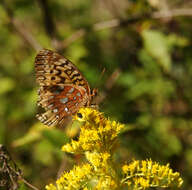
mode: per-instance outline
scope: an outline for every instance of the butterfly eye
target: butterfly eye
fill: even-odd
[[[81,120],[83,117],[83,115],[81,113],[77,113],[77,115]]]

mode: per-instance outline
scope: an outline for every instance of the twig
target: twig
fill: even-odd
[[[37,51],[40,51],[38,50],[42,49],[42,47],[35,39],[32,35],[19,20],[15,18],[11,19],[11,22],[18,33],[30,46],[31,44],[31,47]]]
[[[93,25],[93,30],[97,31],[102,30],[107,28],[111,28],[116,27],[120,25],[120,20],[118,19],[112,19],[112,20],[100,22]]]
[[[24,183],[29,187],[34,190],[39,190],[39,189],[31,184],[23,178],[20,179],[24,182],[22,183]]]
[[[184,16],[192,16],[192,9],[188,8],[189,9],[185,8],[181,8],[183,9],[176,9],[163,11],[155,12],[152,14],[152,18],[158,19],[163,18],[173,17]]]
[[[83,35],[87,32],[83,29],[81,29],[72,34],[69,38],[65,39],[61,44],[60,42],[60,46],[62,46],[64,48],[68,47],[69,45],[75,41],[83,36],[85,36]]]

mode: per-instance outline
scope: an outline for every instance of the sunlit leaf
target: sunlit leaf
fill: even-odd
[[[39,123],[36,124],[30,128],[28,132],[22,137],[19,137],[21,138],[15,140],[12,144],[16,147],[25,145],[36,141],[41,139],[42,138],[42,134],[41,134],[43,130],[49,130],[49,128],[44,126],[43,124]]]
[[[160,64],[165,71],[170,71],[171,65],[171,59],[168,45],[167,41],[167,37],[162,33],[158,31],[152,30],[144,30],[142,33],[143,40],[144,44],[144,47],[149,54],[156,59],[157,63]]]

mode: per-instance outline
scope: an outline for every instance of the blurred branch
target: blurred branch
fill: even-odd
[[[31,184],[23,178],[20,180],[22,180],[24,184],[25,184],[29,187],[34,190],[39,190],[39,189]]]
[[[137,17],[133,17],[126,20],[114,19],[106,21],[100,22],[97,23],[92,26],[92,30],[94,31],[98,31],[111,28],[122,26],[124,26],[128,24],[130,24],[134,22],[138,21],[143,17],[139,16],[140,17],[136,16]],[[85,29],[81,29],[73,33],[70,37],[66,39],[61,43],[60,42],[59,47],[60,49],[68,47],[69,45],[80,38],[84,36],[87,32]]]
[[[93,30],[98,31],[103,29],[116,27],[120,25],[120,20],[118,19],[112,19],[112,20],[100,22],[93,25]]]
[[[184,16],[192,16],[192,9],[171,9],[173,10],[159,11],[155,12],[151,14],[140,15],[136,15],[129,18],[125,20],[115,19],[114,19],[107,21],[100,22],[93,25],[93,30],[96,31],[97,31],[110,28],[117,27],[125,26],[129,24],[135,23],[135,22],[143,20],[148,18],[148,19],[152,18],[153,19],[157,19],[173,17]]]
[[[10,24],[14,27],[15,30],[22,38],[23,39],[34,49],[37,51],[38,51],[43,48],[42,47],[36,40],[33,36],[25,27],[18,19],[14,18],[14,14],[12,10],[9,8],[5,2],[5,1],[1,0],[3,1],[1,2],[3,7],[7,14],[10,20]]]
[[[155,19],[168,18],[182,16],[192,16],[192,9],[186,9],[182,8],[184,9],[175,9],[163,11],[158,11],[150,14],[140,15],[136,15],[129,18],[125,20],[117,19],[108,20],[108,21],[99,22],[93,25],[92,28],[93,31],[98,31],[102,30],[107,29],[118,27],[124,27],[130,24],[146,19]],[[68,38],[58,45],[61,47],[65,48],[75,41],[77,40],[85,35],[87,31],[84,29],[80,29],[74,33]]]
[[[163,11],[155,12],[152,14],[152,18],[158,19],[161,18],[175,17],[182,16],[192,16],[192,10],[191,8],[187,9],[188,8],[184,8],[180,9],[176,9],[168,10]]]
[[[13,18],[12,17],[11,22],[15,29],[18,33],[31,47],[37,51],[40,51],[38,50],[42,49],[42,47],[35,39],[32,35],[19,20],[15,18]]]
[[[86,31],[85,29],[81,29],[75,32],[69,37],[66,39],[61,43],[60,44],[60,50],[62,48],[66,48],[67,47],[72,43],[85,35]]]

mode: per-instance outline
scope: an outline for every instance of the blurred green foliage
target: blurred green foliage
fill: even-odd
[[[169,162],[172,168],[181,173],[184,180],[184,189],[192,189],[192,174],[191,170],[192,162],[192,52],[191,44],[192,34],[192,15],[187,13],[192,11],[192,4],[188,1],[174,0],[170,1],[166,0],[145,0],[96,1],[82,0],[38,0],[34,1],[20,0],[8,0],[0,2],[0,143],[5,144],[14,159],[22,170],[26,179],[40,188],[52,181],[58,176],[61,171],[71,168],[74,162],[78,163],[80,158],[72,158],[68,155],[63,155],[60,150],[61,145],[67,142],[79,132],[76,123],[71,129],[70,125],[64,129],[49,129],[38,122],[35,116],[36,112],[37,86],[35,82],[34,59],[38,49],[42,47],[56,50],[74,62],[82,72],[92,87],[98,88],[100,93],[100,108],[106,115],[126,124],[127,129],[121,135],[119,148],[116,157],[122,163],[133,158],[142,159],[150,158],[161,163]],[[100,73],[105,69],[104,75]]]

